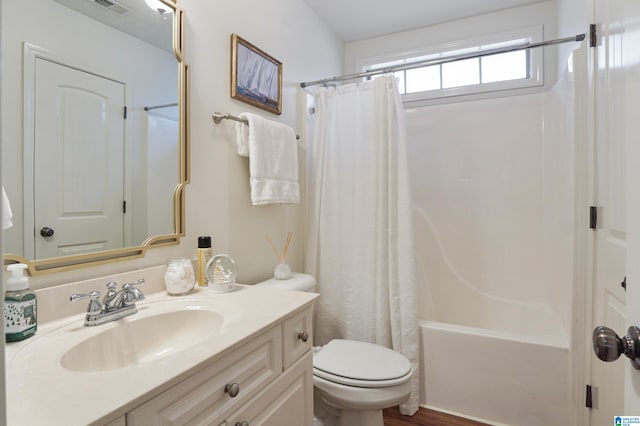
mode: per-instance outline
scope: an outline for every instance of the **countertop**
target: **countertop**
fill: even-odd
[[[205,287],[185,296],[173,297],[163,292],[153,294],[137,304],[139,312],[132,316],[96,327],[83,327],[84,314],[71,316],[39,325],[38,334],[21,342],[6,344],[7,397],[8,425],[60,425],[69,426],[107,423],[118,418],[128,411],[193,374],[206,365],[222,357],[273,325],[309,306],[318,295],[311,293],[287,291],[257,286],[238,285],[234,292],[219,294],[210,293]],[[138,316],[144,316],[151,304],[177,300],[196,303],[206,303],[224,316],[224,322],[216,334],[187,349],[148,363],[98,372],[76,372],[65,369],[60,362],[61,354],[88,334],[107,330],[111,327],[118,327],[120,322],[135,321]]]

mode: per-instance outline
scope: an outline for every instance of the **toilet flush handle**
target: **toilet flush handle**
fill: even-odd
[[[640,327],[634,326],[629,327],[626,335],[621,338],[610,328],[602,326],[597,326],[593,332],[593,348],[596,355],[601,361],[611,362],[617,360],[622,353],[629,358],[633,367],[640,370]]]

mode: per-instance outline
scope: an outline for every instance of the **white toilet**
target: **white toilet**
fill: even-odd
[[[337,417],[337,423],[341,426],[383,426],[382,409],[401,404],[408,399],[410,392],[410,379],[413,372],[409,360],[401,354],[379,345],[351,340],[336,339],[323,346],[314,348],[313,365],[314,398],[316,402],[316,414],[328,423],[326,415]],[[314,291],[316,284],[315,278],[307,274],[293,273],[293,278],[286,280],[271,279],[257,284],[286,290],[303,291]]]

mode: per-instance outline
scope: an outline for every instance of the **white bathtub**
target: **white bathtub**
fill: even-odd
[[[442,255],[440,248],[419,243],[420,252],[430,261],[418,266],[418,276],[428,284],[419,288],[419,316],[421,355],[421,392],[420,401],[422,406],[495,425],[530,426],[570,424],[571,415],[570,384],[569,333],[562,319],[555,313],[550,304],[525,302],[496,297],[481,291],[461,278]],[[419,221],[421,234],[431,236],[427,241],[439,241],[425,220]]]
[[[494,425],[529,426],[574,424],[577,389],[572,392],[571,329],[573,321],[575,213],[576,188],[574,164],[578,145],[574,133],[574,109],[581,113],[582,97],[586,92],[586,47],[582,46],[573,69],[581,73],[565,72],[551,91],[546,92],[406,109],[408,152],[413,199],[421,349],[421,405]]]
[[[431,321],[420,321],[421,352],[421,406],[496,425],[533,426],[567,424],[570,414],[569,387],[569,351],[566,345],[559,344],[558,336],[526,335],[509,332],[489,330]]]

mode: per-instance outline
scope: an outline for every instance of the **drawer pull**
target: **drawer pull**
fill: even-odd
[[[309,338],[309,336],[308,332],[299,332],[298,335],[298,339],[302,341],[303,342],[307,342]]]
[[[244,421],[242,422],[238,422],[234,425],[237,426],[250,426],[249,423],[250,422]]]
[[[238,383],[230,383],[232,384],[227,384],[225,387],[225,393],[227,393],[230,397],[234,398],[235,397],[239,394],[240,388]]]

